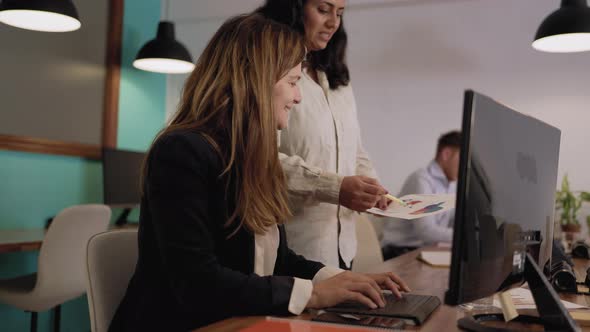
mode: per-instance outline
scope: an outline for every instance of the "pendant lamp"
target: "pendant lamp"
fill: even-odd
[[[76,8],[71,0],[3,0],[0,4],[0,22],[23,29],[48,32],[64,32],[73,31],[79,29],[81,25]]]
[[[559,53],[568,53],[590,51],[590,9],[587,4],[587,0],[562,0],[560,8],[549,15],[541,24],[536,34],[532,47],[539,51]]]
[[[146,43],[139,51],[133,64],[134,67],[143,70],[161,73],[171,73],[171,74],[192,72],[194,65],[190,53],[184,46],[175,39],[174,26],[172,22],[162,21],[159,24],[156,38]]]

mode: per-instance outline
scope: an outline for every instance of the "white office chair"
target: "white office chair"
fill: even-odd
[[[383,262],[383,257],[378,237],[371,221],[365,215],[361,214],[356,218],[357,252],[352,265],[352,271],[357,272],[369,272],[374,267]]]
[[[39,252],[37,273],[10,279],[0,280],[0,302],[31,312],[31,331],[36,331],[37,325],[37,313],[54,308],[54,331],[59,332],[60,316],[60,304],[80,296],[86,292],[85,255],[85,247],[91,236],[106,230],[110,221],[111,213],[110,208],[104,205],[89,204],[91,205],[78,205],[64,209],[54,218],[47,231]]]
[[[138,255],[137,230],[123,230],[111,231],[93,236],[88,243],[87,252],[87,294],[92,332],[106,332],[115,313],[124,295],[135,268]]]

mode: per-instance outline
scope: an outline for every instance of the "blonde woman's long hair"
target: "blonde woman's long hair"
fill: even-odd
[[[231,178],[235,193],[235,211],[229,211],[226,227],[236,225],[230,237],[243,225],[253,233],[262,234],[270,226],[283,222],[291,216],[288,203],[286,180],[278,158],[277,126],[272,106],[272,93],[274,85],[291,69],[303,61],[305,54],[304,42],[300,34],[287,26],[268,19],[259,14],[249,14],[231,18],[223,24],[209,42],[184,86],[179,107],[170,124],[158,134],[155,140],[171,132],[179,130],[191,130],[199,132],[208,140],[224,161],[224,169],[220,177]],[[149,170],[144,166],[143,179]]]

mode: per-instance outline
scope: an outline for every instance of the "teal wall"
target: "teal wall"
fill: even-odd
[[[133,61],[140,48],[148,41],[156,37],[157,27],[160,17],[160,0],[125,0],[121,77],[120,86],[117,148],[126,150],[147,151],[158,131],[164,126],[165,118],[166,84],[166,75],[138,70],[132,66]],[[138,208],[129,215],[128,220],[135,221],[139,218]],[[120,214],[120,210],[113,209],[114,218]]]
[[[2,183],[0,187],[0,229],[22,229],[43,227],[47,218],[53,216],[63,208],[70,205],[102,201],[102,182],[100,163],[77,158],[6,151],[0,151],[0,178]],[[8,278],[35,272],[38,253],[34,252],[0,254],[0,278]],[[89,322],[86,298],[82,297],[66,303],[62,308],[62,332],[71,331],[89,331]],[[30,314],[0,303],[0,331],[29,331]],[[39,314],[39,331],[50,331],[51,321],[48,311]]]
[[[119,112],[118,125],[118,148],[123,149],[146,151],[150,145],[156,133],[163,127],[165,116],[166,75],[137,70],[131,65],[139,49],[149,40],[155,37],[160,16],[160,0],[125,0],[125,26],[123,36],[122,62],[119,103],[119,109],[125,111]]]
[[[100,162],[72,157],[16,152],[0,150],[0,230],[36,228],[43,227],[46,219],[68,206],[77,204],[102,202],[102,171]],[[118,148],[144,151],[148,148],[154,136],[164,123],[166,82],[165,75],[148,73],[136,70],[132,66],[133,58],[143,43],[155,36],[157,24],[160,18],[160,0],[125,0],[125,12],[123,26],[123,42],[119,113]],[[87,300],[84,296],[62,305],[62,332],[90,331]],[[0,278],[7,278],[35,272],[38,252],[17,253],[0,254]],[[0,331],[6,332],[29,331],[30,314],[0,303]],[[39,314],[39,331],[51,331],[52,318],[49,312]]]

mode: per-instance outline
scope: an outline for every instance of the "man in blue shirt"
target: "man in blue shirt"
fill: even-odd
[[[422,246],[435,244],[439,242],[451,242],[453,233],[454,209],[446,212],[410,221],[393,218],[387,218],[383,223],[383,237],[381,242],[384,259],[389,259]],[[438,141],[435,159],[425,168],[420,169],[411,174],[406,180],[399,195],[416,194],[443,194],[456,193],[456,183],[458,176],[460,148],[461,142],[461,133],[457,131],[452,131],[441,136]]]

